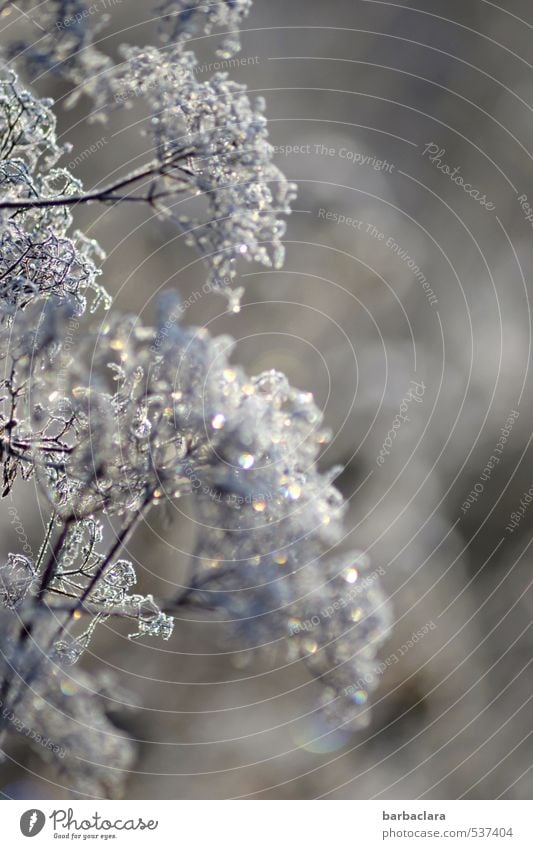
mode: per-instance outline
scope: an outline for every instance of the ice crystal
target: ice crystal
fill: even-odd
[[[205,81],[197,79],[195,55],[177,45],[162,51],[155,47],[123,49],[124,63],[117,67],[112,84],[115,91],[115,103],[128,105],[136,96],[145,98],[152,116],[147,132],[152,137],[157,166],[147,197],[162,217],[171,221],[187,234],[189,244],[194,245],[207,262],[210,269],[209,279],[213,288],[228,292],[236,274],[238,260],[255,261],[268,266],[280,267],[284,259],[283,239],[285,224],[281,216],[289,214],[296,188],[273,163],[273,148],[269,141],[263,98],[250,99],[245,85],[232,82],[226,73],[217,73]],[[194,213],[184,213],[183,195],[193,204]]]
[[[216,31],[224,30],[224,37],[218,49],[220,55],[226,57],[238,52],[240,48],[239,30],[242,23],[251,10],[252,0],[223,0],[201,4],[192,0],[165,0],[156,10],[161,15],[160,30],[164,40],[170,41],[187,39],[203,31],[206,35]]]
[[[87,239],[77,230],[71,235],[72,216],[69,206],[55,203],[56,198],[68,198],[81,192],[82,185],[67,169],[56,166],[67,147],[58,145],[56,134],[56,120],[51,108],[52,102],[38,99],[24,88],[12,72],[0,81],[0,192],[5,206],[1,208],[2,226],[0,237],[0,294],[3,304],[22,308],[34,297],[51,294],[77,305],[77,312],[81,314],[85,310],[87,293],[92,290],[96,307],[100,299],[106,298],[104,290],[96,281],[101,272],[97,264],[104,256],[95,241]],[[33,207],[23,205],[33,199],[50,200],[54,205]]]
[[[24,62],[34,77],[47,72],[61,77],[76,87],[69,102],[71,106],[85,90],[88,79],[99,77],[103,87],[107,82],[106,72],[112,67],[112,61],[95,43],[95,37],[109,22],[114,0],[104,0],[101,10],[86,0],[47,0],[45,4],[37,0],[19,0],[16,4],[9,0],[1,0],[0,14],[18,13],[29,30],[28,35],[10,44],[7,53],[9,59],[17,58]],[[180,43],[198,34],[222,33],[217,53],[228,58],[240,49],[239,28],[251,9],[252,0],[219,0],[203,4],[186,0],[165,0],[153,9],[159,20],[159,33],[163,42]],[[34,38],[38,27],[39,37]]]
[[[40,418],[40,424],[30,433],[27,420],[28,386],[32,374],[37,370],[56,366],[63,343],[72,344],[78,317],[85,312],[90,292],[91,311],[101,302],[108,303],[108,297],[98,282],[100,271],[97,263],[103,256],[98,245],[78,231],[71,234],[72,217],[69,207],[61,204],[27,209],[24,203],[34,198],[54,200],[57,196],[68,197],[81,189],[81,184],[56,163],[65,150],[57,144],[55,119],[49,101],[40,100],[22,87],[13,73],[0,80],[0,191],[6,206],[0,210],[0,441],[0,460],[3,464],[3,495],[10,490],[18,470],[27,477],[33,472],[31,453],[36,444],[50,454],[63,450],[60,424],[47,414],[48,401],[32,406],[35,419]]]
[[[93,119],[105,120],[111,108],[129,107],[140,97],[145,103],[155,159],[139,172],[148,184],[144,197],[157,214],[187,234],[188,243],[197,248],[208,264],[210,285],[229,296],[231,308],[237,312],[241,290],[231,290],[239,260],[254,261],[279,268],[283,261],[284,215],[289,214],[296,188],[273,163],[273,147],[269,144],[264,99],[250,99],[245,86],[229,80],[226,73],[217,73],[206,81],[198,80],[196,54],[184,49],[181,36],[195,30],[204,17],[206,31],[226,26],[236,27],[249,10],[250,0],[209,4],[166,3],[162,21],[173,20],[170,42],[164,49],[122,46],[122,60],[117,66],[95,60],[97,67],[89,74],[83,65],[74,75],[76,97],[85,91],[94,101]],[[28,190],[38,197],[80,195],[80,185],[66,172],[56,169],[45,184],[28,188],[28,179],[11,164],[2,181],[26,198]],[[52,216],[68,214],[65,206],[27,211],[27,215],[38,215],[42,232]],[[72,54],[69,61],[57,61],[55,69],[73,69],[93,48],[86,47]],[[45,130],[53,120],[47,113],[43,117]],[[190,214],[184,206],[184,195],[189,199]],[[47,14],[57,16],[57,3]],[[57,44],[64,45],[66,28]],[[239,47],[231,34],[232,48]]]
[[[194,565],[187,602],[224,611],[245,638],[257,644],[287,640],[316,676],[331,687],[325,708],[345,721],[354,720],[366,709],[360,692],[354,702],[350,689],[357,680],[366,679],[388,628],[387,607],[365,556],[359,552],[332,554],[332,550],[343,535],[344,500],[332,483],[340,469],[321,474],[316,462],[329,437],[311,394],[291,388],[284,375],[272,370],[251,378],[229,360],[234,341],[228,336],[211,338],[204,329],[179,326],[179,302],[167,294],[160,306],[160,323],[151,329],[126,316],[104,328],[104,332],[84,340],[92,373],[79,357],[65,396],[59,397],[52,372],[40,378],[45,396],[57,396],[57,404],[75,424],[76,444],[50,471],[45,485],[63,516],[115,512],[124,517],[147,502],[193,494],[198,520],[211,531],[200,536],[193,563],[206,563],[204,571]],[[158,633],[165,637],[168,623],[148,601],[149,615],[138,615],[140,633]],[[92,598],[118,604],[117,583],[105,573]],[[113,393],[101,372],[110,370],[116,385]],[[119,575],[132,575],[120,565]],[[294,622],[312,624],[296,628]]]
[[[73,307],[78,316],[84,314],[87,304],[86,291],[92,288],[97,295],[91,307],[95,308],[104,291],[96,282],[98,272],[91,257],[91,244],[79,241],[80,235],[76,233],[73,239],[60,237],[51,229],[40,238],[35,230],[30,234],[11,221],[4,226],[0,238],[0,297],[7,306],[23,308],[36,296],[54,295],[59,302],[64,301]]]
[[[390,624],[388,608],[365,552],[341,550],[345,504],[334,483],[340,469],[322,472],[318,463],[330,437],[311,394],[291,387],[285,375],[273,370],[251,377],[231,361],[234,339],[180,324],[183,311],[175,293],[160,297],[154,326],[114,310],[98,280],[102,254],[97,244],[72,228],[75,207],[89,200],[115,204],[134,197],[177,226],[208,261],[210,287],[227,293],[236,313],[241,289],[231,289],[240,258],[278,267],[283,259],[284,214],[288,213],[295,189],[273,164],[262,100],[251,101],[245,88],[219,73],[204,82],[196,79],[196,57],[182,45],[201,30],[223,32],[222,53],[236,49],[237,27],[249,10],[250,0],[231,0],[193,7],[189,2],[165,2],[161,9],[170,44],[165,48],[123,48],[123,62],[115,67],[91,46],[94,27],[81,0],[51,0],[40,20],[54,26],[25,54],[36,67],[57,71],[94,98],[97,112],[128,104],[138,95],[146,100],[154,158],[140,169],[99,190],[88,191],[58,162],[66,149],[58,144],[51,103],[29,93],[10,72],[0,79],[0,453],[3,495],[10,493],[18,480],[34,479],[49,517],[43,541],[34,561],[17,552],[4,555],[0,569],[0,700],[14,717],[73,755],[60,764],[61,773],[83,794],[118,794],[120,771],[132,764],[132,748],[113,732],[107,716],[107,690],[75,667],[100,624],[115,616],[131,639],[171,639],[175,616],[186,604],[222,614],[240,644],[284,646],[292,663],[302,660],[319,683],[318,708],[331,723],[362,723],[367,716],[366,701],[377,683],[371,671]],[[123,554],[127,542],[149,510],[163,501],[189,496],[202,529],[191,559],[188,586],[166,600],[138,592],[136,571]],[[87,315],[103,303],[108,312],[97,327]],[[2,712],[3,731],[13,730]]]
[[[78,607],[85,613],[84,629],[81,634],[69,635],[68,641],[63,638],[54,644],[55,656],[67,664],[76,662],[87,647],[97,625],[110,615],[121,616],[133,621],[138,630],[130,636],[149,635],[169,639],[172,633],[173,620],[161,612],[152,597],[129,593],[138,580],[131,562],[122,559],[112,560],[98,549],[103,536],[102,527],[93,517],[73,521],[62,546],[46,589],[48,593],[82,601]]]
[[[35,569],[30,559],[23,555],[10,553],[8,556],[8,562],[0,567],[0,606],[11,608],[15,608],[24,598],[30,589],[35,578]]]
[[[128,737],[115,726],[110,717],[111,693],[115,701],[121,695],[117,682],[99,673],[90,675],[83,670],[66,670],[53,659],[47,649],[52,631],[56,624],[54,617],[35,610],[25,612],[32,637],[21,643],[17,618],[0,612],[0,637],[2,645],[2,656],[0,662],[0,679],[10,684],[8,693],[4,687],[4,708],[0,715],[0,731],[3,735],[20,733],[32,742],[42,757],[53,762],[60,784],[66,791],[88,796],[117,798],[122,793],[123,771],[132,767],[134,762],[134,748]]]
[[[197,216],[180,216],[179,223],[189,233],[189,240],[208,261],[211,267],[210,280],[215,287],[227,289],[236,272],[236,261],[242,259],[280,268],[284,257],[282,239],[286,228],[279,215],[290,213],[290,205],[295,195],[295,188],[272,162],[273,147],[269,144],[264,99],[258,98],[252,103],[244,86],[230,81],[227,74],[219,73],[207,82],[198,81],[193,73],[191,57],[186,65],[182,62],[183,73],[179,87],[160,85],[155,97],[158,117],[154,132],[155,147],[161,162],[179,160],[188,171],[188,191],[198,196],[206,211]],[[166,188],[175,175],[162,173],[162,187]],[[136,57],[131,55],[131,66],[136,67]],[[173,215],[172,205],[168,204],[165,208]]]
[[[105,27],[109,20],[108,14],[100,12],[95,14],[96,6],[83,0],[46,0],[45,4],[37,0],[19,0],[16,4],[9,0],[4,0],[0,4],[0,13],[18,13],[29,29],[28,36],[11,43],[6,51],[8,60],[21,59],[31,74],[36,77],[46,73],[63,78],[75,87],[70,99],[70,105],[74,104],[83,91],[86,80],[94,76],[101,76],[112,67],[112,60],[94,45],[94,39],[101,29]]]

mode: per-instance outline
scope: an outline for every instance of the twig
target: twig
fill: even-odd
[[[95,201],[106,203],[114,203],[127,201],[152,203],[156,200],[176,193],[168,191],[157,193],[149,191],[147,195],[131,195],[118,193],[123,189],[133,185],[143,179],[170,176],[167,171],[173,168],[179,168],[183,174],[188,174],[187,169],[181,167],[178,163],[187,158],[192,151],[181,151],[167,161],[154,161],[122,178],[104,188],[77,195],[63,196],[52,198],[43,198],[0,201],[0,209],[11,209],[20,210],[68,206]]]

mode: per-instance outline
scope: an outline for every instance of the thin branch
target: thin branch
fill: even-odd
[[[71,525],[74,520],[72,517],[65,521],[60,535],[58,538],[50,555],[42,576],[39,589],[35,597],[41,602],[43,597],[52,578],[61,550],[63,547]],[[18,650],[21,650],[32,635],[34,622],[27,623],[22,620],[17,639]],[[11,667],[11,673],[5,676],[0,693],[0,698],[3,703],[7,695],[13,676],[14,669]]]
[[[74,517],[69,517],[64,523],[62,530],[50,555],[48,561],[41,578],[39,589],[36,595],[37,600],[41,601],[46,593],[49,585],[54,575],[54,571],[57,565],[60,554],[70,529],[71,524],[74,522]]]
[[[119,533],[113,545],[95,573],[70,611],[66,620],[58,629],[51,642],[52,646],[55,641],[67,628],[76,613],[84,608],[85,604],[91,593],[100,579],[107,566],[126,544],[136,528],[148,511],[151,506],[154,493],[150,492],[146,497],[144,502],[132,521]]]
[[[53,511],[49,520],[47,528],[43,542],[39,551],[37,560],[35,566],[36,571],[39,571],[52,535],[53,530],[56,519],[56,515],[55,511]]]
[[[157,200],[175,193],[168,191],[156,193],[151,189],[147,195],[134,195],[122,194],[121,190],[134,185],[143,179],[170,176],[169,170],[178,167],[183,174],[188,174],[187,169],[181,167],[179,163],[190,155],[191,151],[182,151],[165,161],[156,160],[103,188],[82,194],[49,198],[10,200],[0,201],[0,209],[10,209],[19,210],[69,206],[96,201],[106,203],[115,203],[127,201],[152,203]]]

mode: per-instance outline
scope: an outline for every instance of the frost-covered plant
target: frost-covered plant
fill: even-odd
[[[239,31],[242,23],[251,10],[253,0],[222,0],[215,2],[200,4],[191,0],[165,0],[156,8],[161,20],[160,29],[163,40],[185,40],[203,30],[206,35],[214,31],[223,30],[225,34],[218,51],[221,56],[230,56],[240,49]]]
[[[56,191],[56,205],[63,199],[70,205],[93,200],[109,203],[145,200],[159,216],[172,221],[208,262],[210,283],[228,295],[236,311],[242,290],[231,291],[237,260],[242,258],[281,268],[283,260],[283,238],[286,223],[279,216],[289,213],[295,188],[272,162],[273,149],[268,140],[263,98],[250,99],[245,86],[229,81],[227,73],[217,73],[207,81],[197,79],[197,59],[193,51],[184,49],[184,38],[204,20],[207,31],[227,25],[236,26],[248,11],[251,0],[226,0],[206,6],[175,0],[165,3],[160,30],[166,34],[164,47],[149,46],[143,49],[122,45],[119,65],[103,59],[92,45],[89,33],[81,45],[76,24],[76,38],[70,29],[81,16],[90,32],[92,16],[70,8],[69,0],[57,0],[45,6],[44,35],[37,39],[37,49],[32,41],[19,43],[7,55],[19,55],[28,63],[34,62],[36,49],[42,62],[43,43],[46,47],[47,65],[77,85],[67,102],[70,106],[84,93],[94,101],[92,120],[105,120],[111,109],[128,108],[140,98],[146,106],[148,130],[142,131],[152,139],[154,159],[109,186],[84,195],[72,185]],[[189,215],[182,213],[184,196],[196,200],[197,211]],[[29,10],[42,5],[28,0],[24,6]],[[230,39],[232,49],[237,49],[236,30]],[[26,207],[34,209],[39,206],[28,197]],[[229,48],[226,38],[221,49],[225,53]]]
[[[240,22],[250,2],[218,3],[206,9],[165,2],[163,23],[174,14],[168,50],[125,48],[124,64],[83,82],[100,109],[129,83],[151,91],[154,161],[103,189],[88,191],[57,163],[64,151],[57,143],[51,104],[27,92],[10,71],[0,84],[0,382],[0,457],[4,497],[19,479],[35,481],[49,515],[46,532],[35,561],[20,552],[7,552],[0,566],[0,700],[9,713],[77,754],[59,764],[68,783],[87,795],[117,795],[121,770],[131,765],[133,754],[124,736],[113,733],[106,711],[107,682],[71,670],[86,649],[98,624],[113,616],[130,622],[130,636],[171,639],[175,613],[187,605],[223,614],[243,645],[285,644],[290,660],[302,659],[322,685],[319,708],[331,723],[362,722],[369,690],[375,686],[374,659],[388,629],[388,609],[364,552],[335,552],[343,537],[344,500],[332,484],[340,469],[323,474],[316,466],[329,435],[311,395],[292,388],[283,375],[273,370],[251,378],[230,361],[233,339],[211,337],[205,329],[182,327],[178,297],[170,292],[160,298],[156,323],[147,327],[136,317],[109,311],[110,300],[98,281],[101,248],[71,227],[74,206],[91,200],[109,204],[140,198],[194,234],[194,241],[209,261],[211,283],[232,279],[238,257],[279,264],[282,256],[280,212],[287,212],[294,189],[272,163],[262,104],[251,105],[245,90],[220,74],[203,84],[194,78],[194,55],[183,50],[183,39],[195,29],[197,16],[205,15],[208,30]],[[136,573],[123,551],[132,534],[153,506],[190,494],[203,529],[192,557],[187,587],[165,599],[136,593]],[[173,204],[184,192],[205,198],[205,210],[189,222],[175,215]],[[86,316],[103,305],[107,314],[98,328]],[[77,64],[60,42],[69,74]],[[65,11],[67,3],[50,3],[49,14]],[[239,290],[230,294],[230,307],[237,311]],[[85,324],[74,345],[71,329]],[[13,727],[3,710],[4,734]]]

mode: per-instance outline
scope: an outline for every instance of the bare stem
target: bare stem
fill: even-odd
[[[179,164],[191,153],[187,151],[182,151],[163,161],[156,160],[105,187],[82,194],[49,198],[40,198],[9,200],[0,200],[0,209],[10,209],[19,210],[69,206],[96,201],[106,203],[114,203],[127,201],[152,203],[159,199],[176,193],[176,188],[173,192],[167,191],[155,192],[153,184],[145,195],[127,194],[122,191],[145,179],[169,176],[172,169],[178,168],[183,175],[189,175],[188,170]],[[187,184],[184,178],[183,190]]]
[[[71,526],[75,517],[69,517],[64,523],[62,530],[50,555],[42,575],[39,589],[36,595],[37,600],[41,601],[46,593],[49,585],[53,577],[60,553],[62,549]]]
[[[86,602],[92,591],[100,579],[107,566],[126,544],[136,528],[148,511],[152,502],[153,493],[150,492],[146,497],[144,502],[132,521],[121,530],[106,557],[68,613],[66,620],[58,629],[52,640],[52,644],[66,629],[76,613],[83,610]]]

